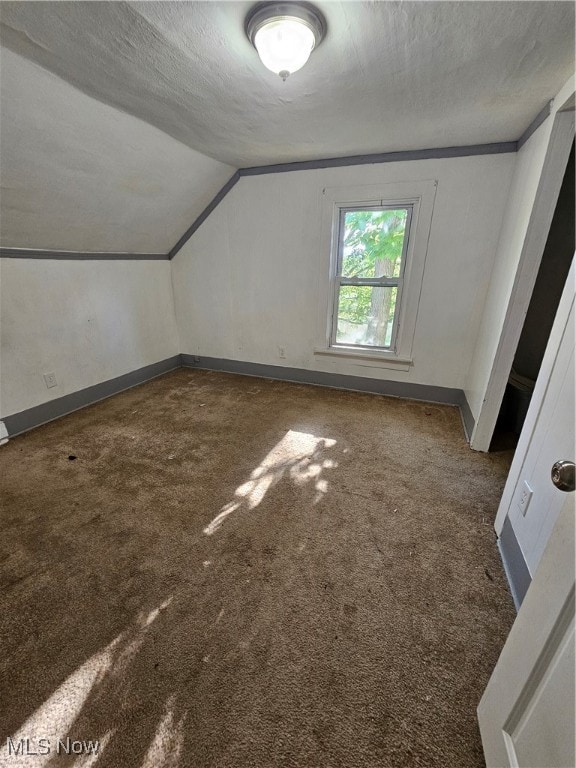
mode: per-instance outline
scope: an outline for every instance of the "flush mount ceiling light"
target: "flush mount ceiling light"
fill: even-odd
[[[288,2],[284,3],[266,3],[257,5],[251,10],[246,19],[246,34],[256,49],[262,62],[268,69],[277,74],[285,81],[289,75],[304,66],[314,48],[320,44],[326,32],[326,24],[323,16],[317,9],[307,3]]]

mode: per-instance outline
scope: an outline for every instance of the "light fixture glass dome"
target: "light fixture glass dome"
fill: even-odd
[[[266,23],[255,33],[254,44],[263,63],[269,70],[285,78],[302,67],[307,61],[315,45],[315,39],[312,30],[298,19],[292,18],[284,18]]]
[[[312,6],[307,3],[287,2],[285,3],[266,3],[255,6],[246,18],[246,33],[256,49],[264,66],[284,79],[304,66],[313,50],[323,39],[326,27],[323,16]]]

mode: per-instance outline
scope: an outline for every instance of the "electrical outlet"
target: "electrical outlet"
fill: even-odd
[[[50,372],[52,373],[47,373],[43,375],[44,380],[47,388],[52,388],[57,386],[57,381],[56,376],[54,372]]]
[[[527,481],[524,480],[520,493],[517,504],[518,507],[523,516],[525,516],[527,512],[528,507],[533,494],[533,490],[530,486]]]
[[[286,358],[285,349],[284,347],[280,347],[279,345],[278,350],[279,358],[284,359]]]

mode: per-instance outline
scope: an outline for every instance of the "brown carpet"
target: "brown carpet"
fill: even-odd
[[[473,768],[484,764],[474,711],[515,615],[491,528],[511,456],[473,453],[464,440],[458,410],[454,408],[211,372],[179,370],[17,438],[0,450],[3,490],[0,557],[0,760],[10,767],[5,737],[51,738],[49,758],[28,758],[22,765],[72,766],[73,758],[55,754],[56,739],[101,740],[97,768],[227,767],[374,768],[425,766]]]

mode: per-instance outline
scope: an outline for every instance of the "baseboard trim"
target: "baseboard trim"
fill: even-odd
[[[209,357],[181,354],[183,367],[226,372],[298,383],[302,383],[340,389],[378,394],[401,398],[459,406],[463,395],[462,390],[443,387],[378,379],[304,369]]]
[[[2,417],[10,438],[11,438],[114,395],[181,367],[209,370],[325,387],[456,406],[462,413],[464,394],[461,389],[378,379],[304,369],[184,354],[180,354],[147,366],[14,414]]]
[[[517,612],[519,610],[531,582],[531,576],[511,523],[508,517],[506,517],[498,542],[498,546]]]
[[[473,415],[465,394],[463,391],[460,406],[460,410],[464,431],[468,442],[470,443],[475,425],[475,419]]]
[[[11,438],[90,405],[100,401],[173,370],[181,367],[180,354],[86,388],[3,418],[9,437]]]

